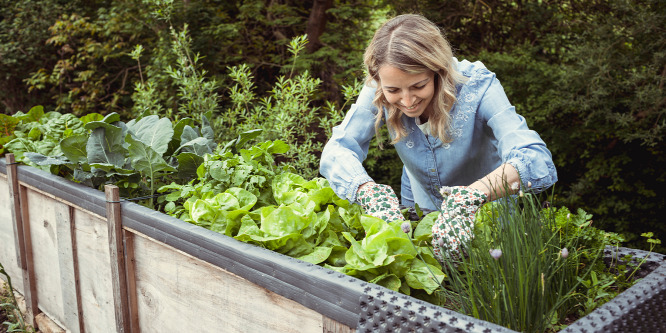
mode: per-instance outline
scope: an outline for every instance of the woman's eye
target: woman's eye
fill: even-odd
[[[414,88],[417,90],[423,89],[426,85],[423,85],[419,86],[415,86]]]

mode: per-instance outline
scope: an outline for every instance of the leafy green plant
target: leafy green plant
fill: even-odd
[[[34,329],[29,325],[25,323],[14,294],[14,289],[9,275],[5,270],[4,266],[0,262],[0,274],[5,276],[7,288],[6,291],[6,295],[0,295],[0,310],[4,312],[9,321],[3,321],[0,325],[6,326],[7,332],[34,332]]]
[[[58,113],[52,112],[44,114],[42,108],[34,108],[26,115],[18,115],[19,119],[23,119],[15,132],[16,138],[6,145],[7,150],[17,155],[17,160],[26,162],[92,187],[98,188],[107,183],[115,183],[124,190],[122,194],[133,198],[148,193],[147,206],[153,207],[153,195],[165,178],[188,179],[196,175],[196,169],[203,161],[203,155],[212,153],[216,146],[213,137],[213,131],[205,116],[201,116],[202,124],[195,130],[193,118],[184,118],[173,124],[169,119],[151,115],[124,123],[118,114],[112,113],[103,118],[99,115],[89,115],[80,119],[70,114],[62,116]]]
[[[58,143],[62,140],[85,133],[84,122],[100,118],[100,114],[92,114],[79,118],[72,114],[63,114],[53,111],[45,113],[42,106],[34,106],[28,113],[18,112],[12,116],[14,125],[13,132],[9,137],[14,137],[10,141],[5,144],[5,150],[14,153],[17,161],[22,162],[49,171],[50,166],[41,166],[28,159],[24,159],[24,153],[35,152],[43,155],[56,157],[63,154]]]
[[[603,250],[610,246],[618,246],[624,239],[619,235],[592,227],[592,216],[581,209],[572,214],[567,207],[556,208],[533,193],[525,193],[521,190],[518,195],[507,197],[484,205],[477,213],[474,228],[475,237],[471,243],[461,248],[464,258],[446,260],[442,266],[446,277],[434,296],[423,295],[428,301],[483,320],[495,323],[514,330],[526,332],[542,332],[562,329],[567,325],[562,322],[586,315],[635,283],[634,275],[647,258],[643,258],[629,266],[630,258],[608,265],[600,260]],[[439,212],[432,212],[420,221],[415,231],[413,240],[416,245],[431,242],[430,230]],[[645,233],[649,243],[654,247],[661,242],[651,234]]]
[[[297,36],[288,44],[288,51],[293,55],[293,61],[289,69],[289,75],[278,78],[268,96],[260,98],[256,94],[250,67],[245,64],[228,68],[230,77],[236,83],[229,88],[232,105],[223,116],[217,119],[216,128],[226,128],[227,132],[220,132],[222,141],[230,139],[238,132],[254,129],[263,129],[260,140],[282,140],[292,148],[283,156],[283,163],[289,164],[300,174],[308,178],[318,176],[318,155],[323,146],[322,133],[329,133],[333,123],[338,123],[342,118],[341,112],[336,109],[334,103],[328,103],[326,108],[320,108],[313,103],[322,80],[313,77],[307,70],[295,75],[295,65],[300,53],[305,47],[307,40],[305,36]],[[352,88],[347,95],[351,98],[357,88]]]
[[[261,142],[247,149],[237,146],[247,142],[247,138],[240,137],[222,148],[222,152],[207,155],[197,171],[198,178],[186,184],[173,184],[161,187],[160,192],[171,192],[164,197],[166,212],[183,220],[246,242],[316,264],[408,294],[415,290],[431,295],[444,277],[431,253],[423,245],[416,248],[411,244],[410,237],[402,231],[400,223],[386,224],[383,220],[363,214],[360,206],[339,198],[324,178],[315,177],[308,180],[287,167],[277,167],[273,155],[286,153],[290,146],[280,141],[269,141]],[[248,136],[258,136],[255,131],[244,134]],[[432,279],[432,271],[438,279]]]

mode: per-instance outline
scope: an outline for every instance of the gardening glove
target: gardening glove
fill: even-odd
[[[432,228],[432,237],[433,251],[436,258],[441,262],[450,257],[457,260],[461,259],[459,251],[462,245],[467,244],[473,237],[475,214],[481,205],[487,200],[487,196],[483,192],[469,187],[461,186],[450,187],[446,186],[440,190],[444,198],[441,207],[441,212]]]
[[[404,217],[400,211],[398,198],[392,188],[387,185],[373,183],[362,186],[358,191],[357,196],[357,200],[364,210],[366,214],[379,218],[387,222],[392,222],[396,220],[404,220]]]

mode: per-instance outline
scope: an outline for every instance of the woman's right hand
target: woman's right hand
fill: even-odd
[[[380,218],[387,222],[392,222],[396,220],[404,220],[404,217],[399,208],[399,201],[393,189],[388,185],[378,184],[371,181],[360,186],[357,193],[357,201],[363,208],[366,214]]]

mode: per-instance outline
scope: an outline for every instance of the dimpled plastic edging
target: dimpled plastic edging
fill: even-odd
[[[653,333],[666,332],[666,257],[660,254],[650,253],[637,275],[640,280],[630,288],[586,316],[570,325],[560,332],[569,333],[578,332],[582,333],[611,332]],[[608,264],[613,260],[617,261],[627,254],[632,255],[632,263],[648,255],[647,251],[624,248],[606,248],[605,259]]]
[[[376,285],[369,284],[364,290],[364,294],[360,297],[360,316],[356,329],[356,333],[385,332],[389,333],[400,332],[434,332],[443,333],[466,332],[491,333],[516,333],[513,330],[452,311],[431,304],[389,289]]]

